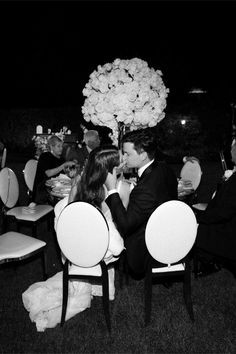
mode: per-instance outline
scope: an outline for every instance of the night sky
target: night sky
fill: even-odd
[[[193,87],[200,87],[209,92],[218,100],[225,100],[229,102],[236,102],[236,44],[235,35],[236,3],[231,1],[189,2],[130,1],[106,2],[96,1],[78,2],[74,1],[68,2],[57,1],[49,2],[18,2],[0,2],[0,83],[1,91],[0,108],[32,107],[81,106],[84,100],[82,91],[92,72],[97,66],[113,61],[117,58],[126,59],[137,57],[148,62],[149,66],[162,71],[165,84],[170,90],[168,100],[176,100]]]

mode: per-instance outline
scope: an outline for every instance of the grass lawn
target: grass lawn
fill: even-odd
[[[224,269],[210,276],[195,280],[192,276],[192,295],[195,318],[195,323],[190,322],[183,300],[181,283],[176,283],[169,289],[157,284],[153,286],[152,316],[150,325],[145,329],[144,324],[144,282],[130,279],[129,285],[120,290],[116,279],[116,296],[115,301],[111,302],[112,335],[108,334],[103,314],[101,298],[94,298],[90,308],[72,318],[61,328],[48,329],[42,333],[37,332],[35,324],[30,321],[28,313],[23,306],[21,298],[22,293],[34,282],[41,281],[42,277],[40,264],[37,259],[25,264],[21,263],[17,268],[6,266],[2,266],[0,270],[1,285],[0,290],[0,308],[1,314],[0,339],[0,353],[144,353],[236,353],[236,338],[235,334],[236,322],[236,280],[228,270]],[[217,180],[222,173],[220,165],[215,163],[202,163],[203,175],[198,194],[199,201],[208,201],[216,187]],[[41,238],[47,241],[48,269],[53,274],[60,270],[54,241],[51,233],[47,231],[46,225],[42,225],[39,233]],[[26,202],[26,189],[24,185],[22,171],[25,161],[9,160],[8,165],[17,173],[20,183],[20,202]],[[178,176],[181,166],[172,166]],[[26,229],[25,234],[31,231]]]

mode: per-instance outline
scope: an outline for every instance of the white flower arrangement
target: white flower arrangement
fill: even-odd
[[[165,86],[162,79],[162,72],[149,67],[146,61],[136,58],[127,60],[116,59],[112,64],[108,63],[102,66],[98,66],[97,70],[92,73],[88,82],[83,90],[83,94],[86,98],[82,107],[82,111],[85,121],[90,121],[95,125],[106,126],[112,130],[110,136],[116,145],[118,141],[119,128],[120,124],[129,127],[130,130],[155,126],[159,122],[165,117],[164,110],[166,106],[166,99],[169,91]]]

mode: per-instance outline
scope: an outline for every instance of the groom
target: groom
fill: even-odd
[[[160,205],[165,202],[173,199],[177,199],[177,180],[172,170],[163,162],[156,161],[154,157],[157,149],[157,143],[155,137],[150,128],[130,132],[124,135],[122,142],[123,153],[126,166],[130,168],[137,168],[139,180],[130,195],[127,211],[123,205],[116,188],[116,175],[115,171],[108,174],[105,184],[108,190],[108,196],[105,200],[110,209],[114,221],[118,229],[125,241],[125,245],[127,252],[127,257],[129,266],[132,272],[140,276],[145,274],[147,264],[149,256],[145,243],[145,230],[148,219],[154,210]]]

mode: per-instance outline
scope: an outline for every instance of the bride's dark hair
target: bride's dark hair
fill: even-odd
[[[119,151],[118,148],[112,145],[104,145],[96,148],[90,152],[88,159],[86,163],[80,180],[77,185],[77,192],[74,199],[76,201],[83,201],[88,202],[97,206],[101,208],[101,204],[105,197],[105,191],[103,186],[107,177],[108,172],[112,172],[114,167],[119,165],[120,161]]]

